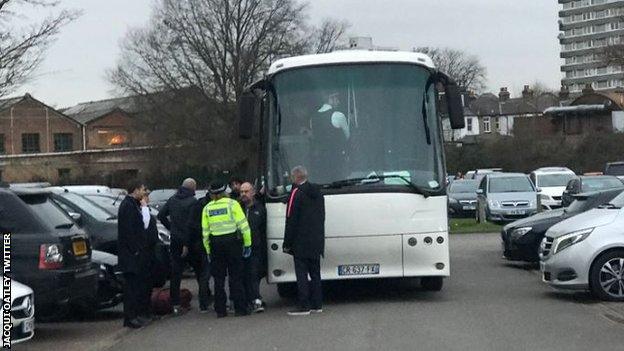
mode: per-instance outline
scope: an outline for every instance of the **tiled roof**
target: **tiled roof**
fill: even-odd
[[[0,99],[0,111],[7,109],[19,102],[26,97],[24,96],[21,96],[17,97],[3,99]]]
[[[121,97],[123,98],[118,98],[96,101],[86,102],[67,108],[60,110],[65,114],[82,124],[85,124],[110,113],[116,110],[121,110],[127,113],[132,114],[136,113],[140,111],[136,97]]]

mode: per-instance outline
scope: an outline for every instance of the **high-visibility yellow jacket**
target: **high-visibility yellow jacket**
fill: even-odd
[[[208,254],[210,254],[210,248],[209,237],[225,235],[234,233],[238,230],[242,233],[243,241],[243,245],[247,247],[251,246],[251,231],[245,215],[238,201],[225,197],[220,199],[211,201],[205,206],[202,212],[202,218],[203,240],[204,245]]]

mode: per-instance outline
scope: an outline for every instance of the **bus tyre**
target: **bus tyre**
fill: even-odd
[[[277,285],[278,295],[282,298],[293,298],[297,296],[297,288],[296,283],[278,283]]]
[[[443,285],[443,278],[441,277],[423,277],[421,280],[421,285],[424,290],[429,291],[439,291],[442,289]]]

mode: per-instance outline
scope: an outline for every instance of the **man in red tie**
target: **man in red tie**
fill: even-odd
[[[325,216],[324,198],[317,186],[308,182],[307,170],[302,166],[297,166],[290,172],[293,184],[287,207],[285,233],[283,247],[284,252],[293,256],[297,282],[298,296],[298,305],[296,309],[288,312],[289,315],[308,315],[312,312],[317,313],[322,312],[322,296],[320,266],[320,259],[324,254],[324,248],[325,232],[324,228]]]

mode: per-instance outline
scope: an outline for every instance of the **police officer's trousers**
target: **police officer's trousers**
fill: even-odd
[[[235,310],[237,314],[247,314],[247,305],[245,301],[243,286],[243,247],[241,239],[235,233],[227,235],[210,237],[211,259],[210,265],[214,281],[215,298],[214,307],[218,315],[226,315],[226,305],[225,280],[227,274],[229,276],[230,296],[234,303]]]

